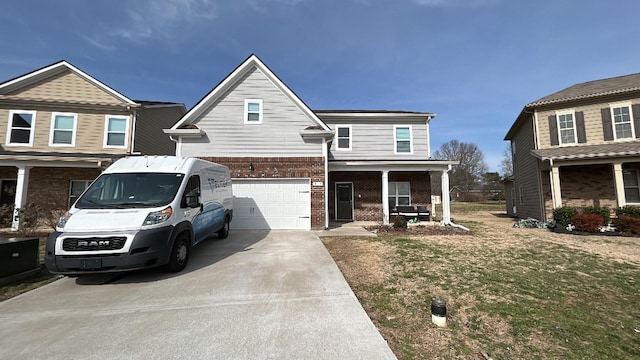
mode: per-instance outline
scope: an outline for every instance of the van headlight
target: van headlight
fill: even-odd
[[[147,216],[143,223],[143,226],[152,225],[158,224],[168,220],[171,216],[173,212],[171,206],[159,211],[150,212]]]
[[[63,230],[72,214],[68,211],[67,211],[61,216],[60,216],[59,220],[56,226],[56,231],[63,231]]]

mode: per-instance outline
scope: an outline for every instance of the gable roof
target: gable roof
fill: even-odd
[[[4,82],[0,84],[0,94],[5,94],[33,84],[58,74],[66,70],[70,71],[92,84],[113,96],[123,102],[134,106],[138,104],[130,99],[113,89],[89,75],[66,61],[62,60],[57,62]]]
[[[592,98],[602,96],[626,93],[629,92],[640,91],[640,73],[633,74],[579,83],[544,97],[531,103],[526,105],[526,107],[534,107],[544,105],[576,100]]]
[[[327,132],[332,130],[282,81],[254,54],[252,54],[206,95],[179,120],[170,130],[175,130],[190,124],[200,117],[208,107],[226,93],[227,90],[234,86],[243,75],[255,68],[259,70],[302,111],[306,115],[317,125]]]

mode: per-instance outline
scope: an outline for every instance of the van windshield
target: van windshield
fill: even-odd
[[[170,204],[175,197],[181,183],[184,178],[184,174],[176,173],[112,173],[103,174],[92,183],[76,202],[75,206],[82,209],[95,208],[125,208],[148,207],[157,207]]]

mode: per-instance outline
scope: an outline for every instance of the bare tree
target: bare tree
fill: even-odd
[[[475,185],[481,183],[488,168],[483,154],[476,144],[460,142],[457,140],[452,140],[442,144],[440,148],[434,152],[435,159],[459,161],[459,165],[454,165],[449,175],[450,187],[457,186],[468,192]]]
[[[513,168],[512,147],[510,142],[506,149],[504,149],[503,154],[502,152],[503,157],[501,161],[500,166],[502,173],[502,178],[506,178],[513,175]]]

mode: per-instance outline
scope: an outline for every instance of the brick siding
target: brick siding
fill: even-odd
[[[353,221],[376,221],[381,222],[383,218],[382,205],[382,172],[329,172],[329,215],[331,220],[336,219],[335,210],[335,186],[336,182],[349,182],[353,183],[354,200],[353,209],[354,207]],[[389,172],[389,182],[408,181],[410,182],[411,199],[412,205],[425,205],[430,204],[431,194],[431,186],[429,172]]]
[[[280,179],[293,178],[310,178],[312,183],[319,182],[325,183],[324,172],[324,159],[321,157],[201,157],[201,159],[221,164],[229,167],[232,178],[245,178],[249,179],[276,178]],[[311,186],[311,227],[314,229],[322,229],[325,227],[324,196],[324,186]],[[253,170],[248,169],[252,163]]]

